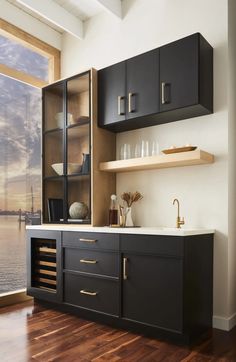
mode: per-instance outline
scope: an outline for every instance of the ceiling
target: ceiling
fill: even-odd
[[[122,0],[5,0],[8,2],[44,23],[60,33],[67,32],[75,36],[80,39],[84,37],[83,30],[83,22],[104,11],[110,12],[111,16],[115,16],[121,19],[122,17]]]

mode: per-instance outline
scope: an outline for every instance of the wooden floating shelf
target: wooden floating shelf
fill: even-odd
[[[173,167],[190,166],[194,165],[209,164],[214,162],[214,156],[211,154],[199,149],[192,151],[175,153],[171,154],[167,154],[138,158],[105,162],[100,163],[100,170],[108,172],[122,172],[142,170],[151,169],[168,168]]]

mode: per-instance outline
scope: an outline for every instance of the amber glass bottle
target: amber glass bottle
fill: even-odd
[[[109,211],[109,226],[117,225],[118,223],[118,215],[117,200],[117,196],[113,194],[112,196],[111,194],[111,203]]]

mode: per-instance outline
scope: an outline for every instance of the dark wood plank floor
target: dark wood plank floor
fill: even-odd
[[[0,362],[7,362],[47,361],[84,362],[93,361],[99,362],[103,361],[156,362],[160,361],[171,362],[204,362],[208,361],[231,362],[236,362],[236,327],[229,333],[218,330],[213,330],[212,336],[193,347],[180,346],[155,339],[151,339],[122,330],[114,329],[110,327],[84,320],[74,316],[50,309],[43,308],[30,302],[26,302],[13,306],[0,309]]]

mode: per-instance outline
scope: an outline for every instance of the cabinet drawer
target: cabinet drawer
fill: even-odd
[[[85,308],[113,315],[119,315],[119,284],[115,281],[105,280],[91,277],[81,276],[65,272],[64,277],[64,302],[75,305]]]
[[[90,249],[104,249],[108,250],[117,251],[119,250],[119,234],[101,233],[79,232],[63,232],[63,240],[62,245],[65,246],[69,246]]]
[[[161,255],[166,255],[180,257],[184,256],[184,238],[180,236],[153,235],[137,235],[124,234],[120,235],[121,241],[121,248],[122,252],[126,252],[126,251],[130,252]]]
[[[68,248],[67,246],[64,250],[64,269],[66,269],[91,273],[110,276],[119,277],[119,253],[113,253],[103,252],[91,250]]]

